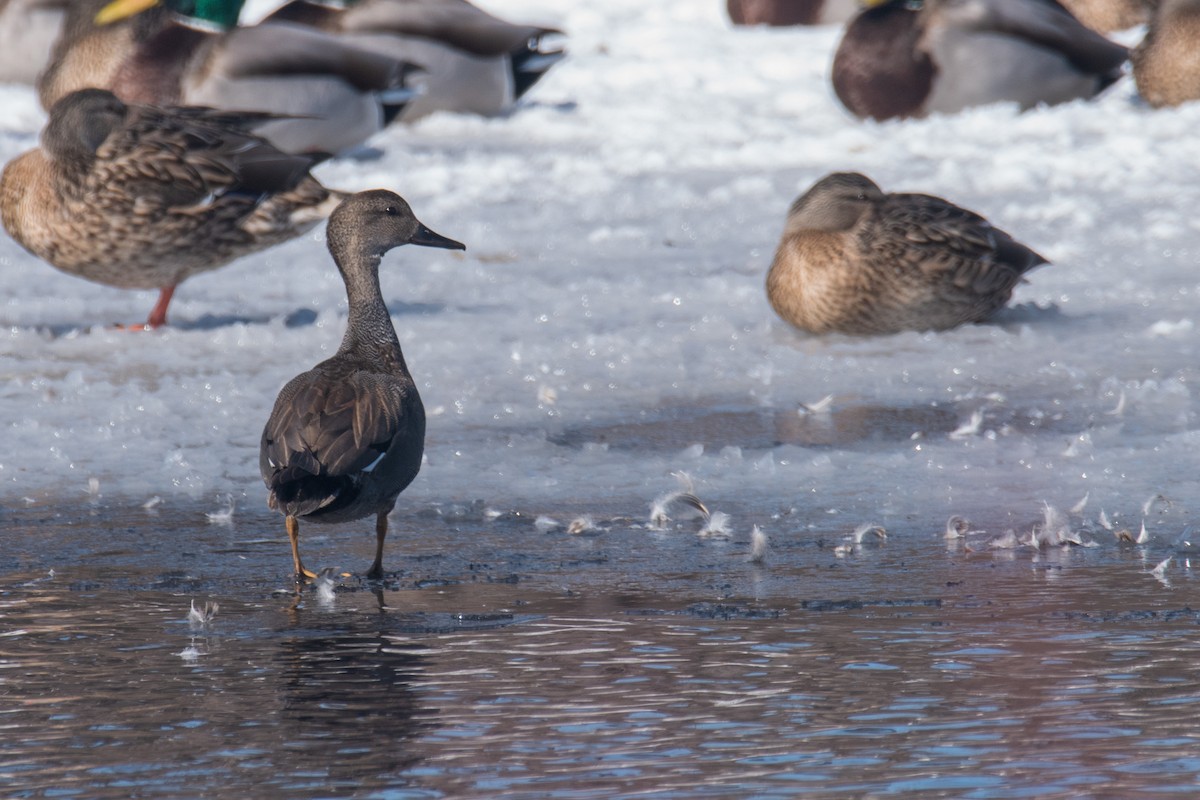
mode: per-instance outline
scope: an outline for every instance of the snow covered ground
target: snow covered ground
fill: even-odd
[[[411,247],[385,259],[383,289],[430,416],[426,466],[400,502],[417,507],[482,500],[491,507],[548,511],[594,505],[638,515],[685,470],[709,507],[729,509],[743,532],[754,521],[781,532],[771,515],[790,507],[817,521],[836,509],[840,527],[902,519],[938,528],[951,512],[1002,524],[1039,518],[1042,500],[1065,509],[1088,494],[1088,511],[1139,519],[1145,499],[1161,493],[1183,512],[1200,504],[1196,326],[1200,257],[1200,104],[1168,112],[1145,108],[1127,77],[1099,100],[1020,114],[1005,106],[919,121],[867,125],[848,117],[832,96],[827,73],[839,32],[834,29],[731,29],[718,0],[510,2],[489,4],[510,18],[558,24],[569,32],[570,54],[512,115],[495,120],[445,114],[379,135],[361,159],[326,163],[317,175],[334,188],[396,188],[430,228],[468,244],[464,255]],[[318,233],[183,284],[171,309],[175,327],[143,336],[114,331],[107,324],[144,320],[155,293],[113,290],[61,274],[0,237],[0,503],[7,506],[75,501],[91,492],[111,503],[224,504],[261,508],[264,495],[257,469],[259,435],[280,385],[337,348],[347,311],[341,283]],[[871,339],[802,336],[777,319],[765,300],[764,279],[788,204],[813,181],[832,170],[862,170],[886,189],[933,192],[981,213],[1048,257],[998,324]],[[0,161],[33,146],[43,117],[29,88],[0,86]],[[1176,534],[1154,518],[1152,534]]]

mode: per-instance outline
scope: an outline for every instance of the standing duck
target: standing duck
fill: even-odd
[[[495,115],[505,111],[565,56],[563,50],[550,44],[562,32],[552,28],[511,23],[495,17],[463,0],[352,0],[346,3],[323,3],[316,0],[291,0],[265,20],[309,25],[340,36],[353,45],[419,66],[425,73],[421,78],[421,92],[403,110],[398,118],[406,123],[440,110]]]
[[[1144,38],[1134,51],[1132,58],[1133,72],[1138,90],[1145,101],[1155,108],[1176,106],[1189,101],[1200,99],[1200,0],[1161,0]]]
[[[38,147],[11,160],[0,177],[0,220],[11,236],[27,250],[64,272],[119,288],[160,289],[160,296],[144,327],[153,329],[166,323],[167,308],[176,286],[183,280],[297,236],[327,217],[341,198],[308,175],[314,159],[284,153],[245,129],[256,118],[198,108],[163,109],[125,104],[107,90],[85,89],[66,96],[52,107]]]
[[[352,194],[333,212],[328,225],[327,245],[346,285],[350,318],[338,353],[288,382],[278,395],[260,442],[260,470],[268,491],[268,506],[285,515],[297,583],[317,575],[303,566],[298,550],[299,518],[332,524],[376,515],[376,554],[367,577],[382,578],[382,552],[388,526],[387,518],[398,497],[417,475],[422,461],[425,427],[425,411],[409,371],[380,290],[379,267],[384,253],[403,244],[464,250],[464,245],[434,233],[419,222],[403,198],[383,189]]]
[[[1006,304],[1023,274],[1047,260],[988,223],[983,217],[940,198],[922,194],[886,194],[870,179],[857,173],[832,173],[817,182],[791,206],[782,238],[766,280],[769,303],[783,319],[799,329],[819,334],[835,332],[858,335],[882,335],[907,330],[941,330],[984,320]]]
[[[116,0],[101,8],[97,0],[77,0],[68,17],[63,35],[38,85],[43,104],[47,108],[67,92],[90,86],[109,89],[125,102],[158,105],[191,105],[271,114],[277,118],[260,122],[255,131],[286,152],[334,155],[358,145],[392,121],[416,94],[406,83],[417,70],[412,64],[366,50],[311,27],[284,22],[243,27],[236,26],[244,0],[165,0]]]
[[[832,77],[835,93],[848,110],[860,118],[886,119],[923,116],[930,113],[953,113],[972,106],[1001,102],[1016,102],[1022,109],[1092,97],[1119,79],[1128,50],[1084,26],[1054,0],[863,0],[868,7],[849,23],[833,59]]]
[[[841,24],[853,17],[860,7],[859,0],[726,0],[727,12],[732,22],[737,25],[757,25],[780,26]]]
[[[12,82],[32,85],[49,60],[50,54],[64,24],[68,0],[0,0],[0,82]]]

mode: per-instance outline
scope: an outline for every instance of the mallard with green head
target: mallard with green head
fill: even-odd
[[[512,23],[495,17],[464,0],[355,0],[323,2],[316,0],[291,0],[268,17],[267,22],[282,21],[309,25],[336,34],[365,49],[419,65],[427,73],[422,76],[422,91],[402,112],[400,118],[407,122],[440,110],[494,115],[505,111],[564,57],[564,51],[555,43],[563,34],[555,28]]]
[[[410,63],[359,47],[331,34],[307,26],[282,22],[242,27],[235,25],[245,0],[116,0],[98,9],[96,0],[82,0],[70,13],[64,34],[38,86],[46,108],[68,92],[88,86],[109,89],[126,103],[205,106],[219,109],[270,113],[278,117],[255,130],[289,153],[336,154],[356,146],[394,119],[417,92],[407,82],[419,71]]]
[[[1129,51],[1083,25],[1054,0],[863,0],[864,10],[849,23],[833,59],[832,82],[839,100],[856,116],[878,120],[957,112],[969,107],[1002,102],[1016,103],[1023,109],[1093,97],[1119,78]]]
[[[246,129],[260,119],[250,115],[199,108],[166,109],[126,104],[104,89],[84,89],[68,95],[53,106],[39,146],[10,161],[0,176],[0,221],[12,237],[28,251],[66,273],[118,288],[159,289],[160,296],[144,327],[153,329],[166,323],[167,308],[176,286],[187,278],[288,240],[310,229],[332,212],[343,195],[326,189],[309,174],[313,158],[285,153]]]

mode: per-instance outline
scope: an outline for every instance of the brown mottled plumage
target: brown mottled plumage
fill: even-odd
[[[284,153],[244,129],[255,118],[197,108],[162,109],[124,104],[107,91],[89,88],[69,95],[53,106],[39,146],[10,161],[0,178],[0,221],[21,246],[64,272],[118,288],[161,289],[161,297],[146,326],[162,326],[174,287],[189,277],[295,237],[329,215],[341,195],[329,191],[307,173],[314,160]]]
[[[839,24],[848,21],[859,9],[858,0],[727,0],[727,11],[731,21],[739,25],[759,25],[782,26]]]
[[[984,320],[1006,303],[1025,272],[1047,261],[978,215],[937,197],[921,194],[885,194],[874,182],[859,173],[833,173],[820,180],[793,203],[766,283],[771,306],[786,321],[807,332],[867,335],[889,334],[905,330],[939,330]]]
[[[1133,72],[1140,95],[1153,107],[1169,107],[1200,99],[1200,0],[1161,0],[1144,39],[1134,51],[1132,56]]]
[[[298,550],[299,519],[335,523],[376,515],[376,556],[367,576],[382,578],[382,550],[387,531],[387,517],[399,495],[418,474],[423,452],[426,413],[409,372],[380,289],[379,268],[382,257],[389,249],[406,244],[465,250],[464,245],[434,233],[419,222],[403,198],[382,189],[351,195],[333,212],[328,225],[328,247],[345,282],[349,305],[347,328],[339,352],[288,382],[279,394],[261,438],[260,471],[269,492],[268,505],[284,514],[291,544],[297,583],[316,574],[304,568]]]
[[[552,28],[506,22],[463,0],[358,0],[342,7],[313,0],[291,0],[270,15],[264,22],[290,22],[308,25],[335,34],[352,45],[418,65],[425,71],[421,78],[422,92],[403,109],[398,119],[409,122],[438,110],[495,115],[504,111],[534,85],[555,64],[563,58],[565,52],[549,43],[561,31]]]
[[[1078,20],[1093,30],[1102,33],[1110,33],[1124,30],[1148,22],[1157,0],[1059,0]]]
[[[849,23],[833,59],[832,78],[835,93],[848,110],[860,117],[879,119],[922,116],[929,113],[953,113],[972,106],[1001,102],[1014,102],[1024,109],[1094,96],[1119,78],[1128,50],[1085,27],[1053,0],[864,0],[869,7]]]

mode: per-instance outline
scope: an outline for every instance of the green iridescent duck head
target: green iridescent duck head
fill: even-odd
[[[102,8],[97,14],[95,20],[98,25],[110,24],[134,16],[158,5],[163,5],[184,19],[202,26],[219,30],[228,30],[236,26],[245,0],[115,0]]]

